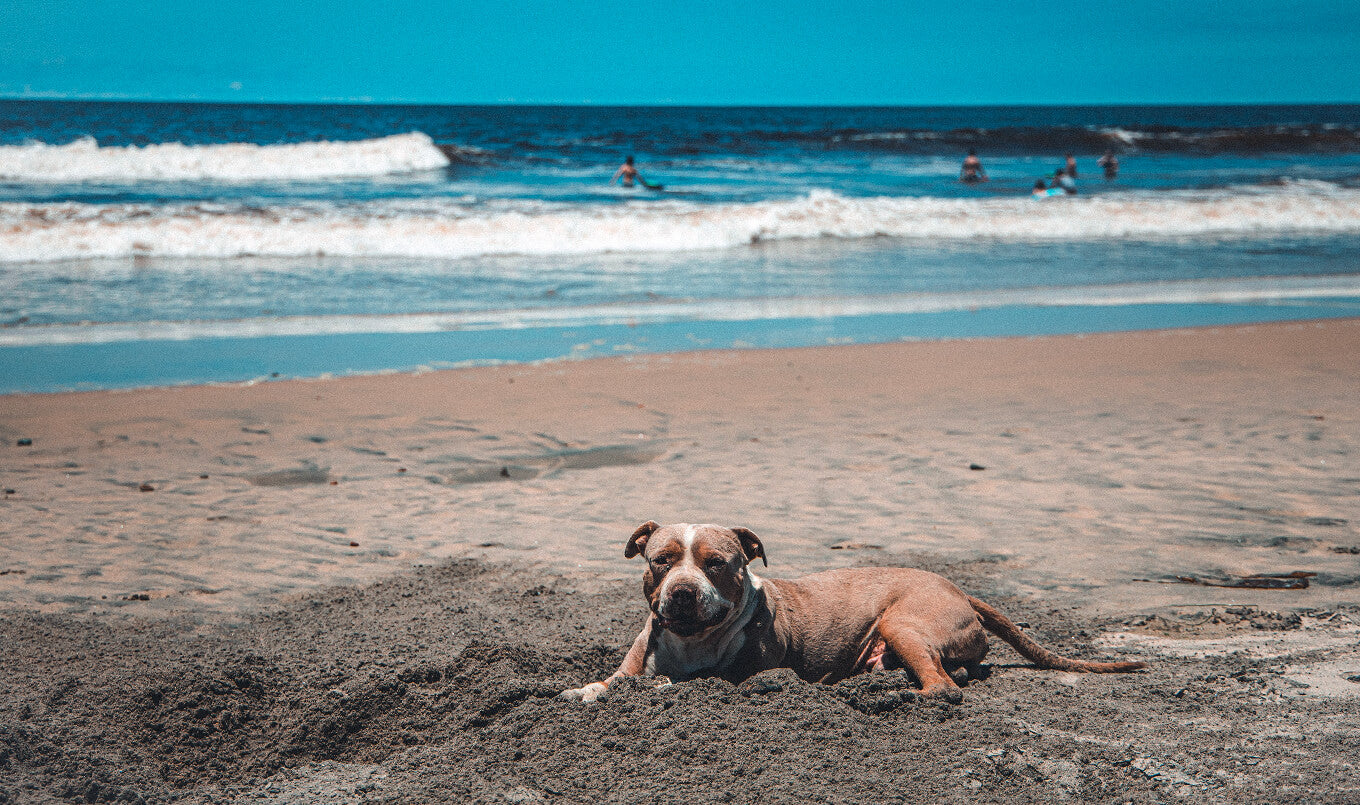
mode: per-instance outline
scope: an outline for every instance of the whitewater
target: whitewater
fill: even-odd
[[[240,182],[357,177],[434,170],[448,166],[449,159],[425,133],[414,132],[360,141],[327,141],[280,144],[233,143],[194,145],[172,142],[143,145],[102,146],[92,137],[83,137],[67,144],[30,143],[0,147],[0,180],[45,183],[72,182],[113,182],[210,180]]]
[[[550,328],[592,328],[697,322],[748,322],[926,314],[1018,308],[1109,308],[1141,305],[1238,304],[1288,303],[1297,300],[1360,300],[1360,275],[1335,277],[1230,279],[1111,285],[1080,288],[1033,288],[968,292],[897,294],[851,297],[786,297],[739,301],[716,308],[710,302],[676,301],[446,313],[377,315],[280,316],[238,319],[49,324],[25,328],[0,328],[0,347],[325,335],[462,333]]]
[[[483,202],[459,199],[271,204],[208,203],[176,204],[0,204],[0,264],[122,257],[225,258],[248,256],[390,256],[450,258],[510,255],[676,252],[737,248],[764,241],[828,238],[1059,240],[1145,239],[1314,233],[1360,234],[1360,191],[1315,182],[1213,191],[1132,192],[1090,197],[970,199],[923,197],[851,197],[820,190],[800,198],[742,203],[703,204],[681,201],[642,201],[625,204],[566,204],[532,200]]]

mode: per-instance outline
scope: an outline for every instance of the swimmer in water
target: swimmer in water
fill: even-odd
[[[989,180],[985,170],[976,154],[975,150],[970,149],[962,165],[960,177],[959,178],[961,182],[968,183],[985,182]]]
[[[1097,163],[1104,171],[1104,178],[1108,181],[1113,181],[1117,176],[1119,169],[1119,161],[1112,150],[1107,150]]]
[[[1067,173],[1064,168],[1059,168],[1054,173],[1050,188],[1060,188],[1066,195],[1075,195],[1077,192],[1076,184],[1072,176]]]
[[[634,164],[634,156],[629,155],[610,180],[610,184],[613,184],[615,180],[621,180],[622,187],[633,187],[635,181],[643,181]]]
[[[1076,161],[1072,153],[1068,152],[1065,156],[1065,169],[1066,175],[1070,176],[1073,180],[1077,178],[1077,166]]]

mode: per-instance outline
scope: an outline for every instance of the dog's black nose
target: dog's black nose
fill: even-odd
[[[671,592],[671,600],[674,606],[681,609],[693,609],[697,603],[697,593],[693,588],[687,587],[678,587]]]

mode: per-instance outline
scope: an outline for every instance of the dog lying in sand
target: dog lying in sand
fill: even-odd
[[[1100,673],[1133,671],[1145,667],[1142,662],[1089,662],[1062,657],[1038,645],[996,609],[968,595],[937,574],[909,568],[855,568],[827,571],[792,580],[762,579],[749,566],[757,557],[769,565],[761,540],[748,529],[686,524],[661,526],[649,520],[633,533],[623,552],[628,559],[641,553],[647,561],[643,586],[652,614],[616,672],[606,680],[563,692],[562,697],[592,702],[618,678],[651,673],[679,681],[716,676],[737,683],[763,670],[788,667],[805,680],[831,683],[865,671],[904,667],[916,677],[924,695],[959,702],[963,697],[956,678],[964,681],[988,652],[987,630],[1000,637],[1040,668]]]

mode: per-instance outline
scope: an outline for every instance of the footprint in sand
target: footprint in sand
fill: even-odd
[[[465,484],[515,480],[527,480],[565,470],[578,470],[641,465],[655,461],[665,455],[667,447],[658,441],[635,444],[607,445],[588,448],[552,450],[537,454],[509,456],[502,459],[456,459],[465,465],[429,478],[432,482],[445,484]]]
[[[245,476],[248,481],[256,486],[277,487],[290,487],[328,483],[330,479],[329,468],[323,468],[309,463],[302,468],[281,470]]]

